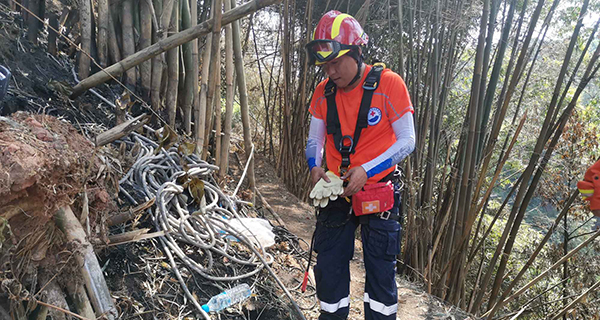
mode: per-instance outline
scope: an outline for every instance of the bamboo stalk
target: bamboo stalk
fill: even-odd
[[[585,298],[590,292],[594,292],[596,290],[600,287],[600,281],[597,281],[596,283],[574,300],[570,303],[553,317],[552,318],[551,320],[556,320],[560,318],[570,310],[575,305]]]
[[[39,20],[34,17],[30,17],[27,19],[28,31],[27,38],[32,44],[37,45],[38,41],[37,38],[39,31],[40,24]],[[28,9],[34,14],[39,17],[43,19],[43,17],[40,17],[40,0],[29,0],[28,5]]]
[[[108,46],[110,57],[113,62],[117,62],[121,60],[121,52],[119,46],[112,13],[109,11],[108,18]]]
[[[163,54],[159,54],[152,59],[152,82],[151,103],[153,109],[161,114],[161,85],[163,82]],[[174,3],[174,0],[167,0],[162,8],[159,21],[159,31],[155,39],[159,41],[166,39],[168,35],[167,31],[172,17],[172,11]]]
[[[122,52],[123,56],[126,60],[135,54],[135,47],[133,31],[133,0],[126,0],[123,2],[122,17]],[[135,86],[137,81],[136,72],[135,68],[128,68],[126,75],[126,83],[130,86]],[[110,67],[102,72],[95,73],[92,77],[104,75],[107,76],[106,71],[112,67]],[[81,85],[81,84],[88,79],[83,79],[76,87]],[[105,81],[111,79],[108,76]],[[72,94],[72,98],[74,98],[75,94]],[[114,75],[117,76],[123,72]],[[145,51],[143,50],[139,52]]]
[[[145,61],[163,52],[199,37],[205,35],[211,31],[212,20],[208,20],[192,28],[188,29],[170,37],[134,54],[128,56],[124,59],[82,81],[73,88],[73,93],[69,96],[72,98],[78,97],[86,90],[92,87],[103,83],[109,80],[113,77],[117,76]],[[277,3],[282,0],[254,0],[223,14],[222,24],[225,25],[272,4]],[[125,0],[124,4],[128,2],[131,3],[131,0]],[[126,14],[124,9],[124,17]]]
[[[168,118],[169,125],[173,128],[175,128],[176,121],[177,101],[179,81],[179,47],[175,47],[167,52],[168,80],[168,86],[166,100],[166,105],[168,109],[169,119]],[[176,34],[179,30],[179,0],[174,0],[174,8],[169,26],[169,34]]]
[[[198,99],[197,109],[194,110],[196,125],[194,129],[194,139],[196,140],[198,153],[202,151],[201,148],[204,146],[205,132],[203,128],[206,126],[206,116],[208,88],[210,71],[210,63],[212,51],[209,46],[212,42],[213,33],[212,32],[207,35],[203,49],[202,64],[202,68],[200,88]],[[214,10],[211,10],[211,20],[213,13]]]
[[[49,15],[49,24],[51,28],[48,28],[48,52],[52,55],[56,57],[58,54],[57,43],[57,39],[58,35],[57,34],[54,30],[59,30],[59,26],[58,17],[55,12],[51,12]]]
[[[228,171],[229,146],[230,142],[231,130],[233,111],[233,103],[235,92],[234,83],[233,85],[234,77],[233,52],[232,26],[230,24],[225,26],[225,48],[226,88],[226,93],[225,114],[223,130],[224,134],[221,138],[221,145],[220,162],[216,162],[220,168],[219,173],[220,180],[223,181],[224,178]],[[225,11],[231,10],[231,1],[225,1]]]
[[[79,0],[79,8],[81,31],[81,41],[80,45],[81,49],[84,53],[79,53],[78,75],[81,80],[85,79],[89,76],[91,60],[87,54],[91,54],[92,25],[91,21],[92,17],[91,5],[90,0]]]
[[[199,80],[198,78],[199,72],[199,41],[196,37],[191,43],[192,47],[192,73],[190,81],[192,88],[193,106],[192,106],[194,110],[200,110],[200,100],[198,84]],[[198,16],[197,12],[198,0],[190,0],[190,6],[193,6],[190,11],[190,15],[192,18],[191,25],[191,29],[197,28],[198,23],[197,16]],[[195,118],[196,126],[199,126],[201,119]]]
[[[246,159],[251,161],[249,166],[248,175],[249,188],[254,191],[256,187],[254,169],[254,160],[249,158],[251,153],[252,147],[249,116],[249,109],[245,75],[241,48],[239,23],[234,20],[232,27],[234,56],[235,58],[235,70],[237,79],[237,83],[240,97],[240,107],[241,111]],[[235,0],[230,0],[233,9],[230,12],[243,7],[235,8]],[[227,13],[223,15],[223,23],[226,24],[227,18],[226,20]],[[280,1],[275,1],[272,3],[279,2]]]
[[[90,319],[94,319],[96,318],[90,301],[83,285],[74,281],[67,281],[66,286],[67,292],[76,309],[78,313],[85,318]]]
[[[139,13],[140,17],[140,33],[138,51],[149,47],[152,43],[152,11],[150,7],[151,5],[150,1],[146,0],[140,0],[139,5],[140,9]],[[150,96],[152,77],[152,62],[149,60],[141,63],[139,68],[140,72],[142,91],[142,96],[146,101]]]
[[[44,285],[43,289],[40,291],[43,292],[43,301],[48,304],[58,307],[62,309],[69,309],[65,296],[62,289],[51,275],[46,272],[40,272],[38,281]],[[69,319],[65,313],[60,311],[55,308],[49,310],[47,306],[43,305],[41,306],[45,308],[41,309],[36,318],[45,320],[47,318],[43,314],[49,315],[54,319],[61,320],[65,320]],[[92,318],[89,319],[94,319],[95,317],[92,311]]]
[[[205,120],[207,125],[204,126],[204,137],[202,147],[202,158],[206,160],[208,149],[208,145],[210,138],[210,134],[213,127],[213,109],[215,105],[217,82],[218,75],[220,72],[220,44],[221,34],[222,4],[222,0],[213,0],[213,6],[211,12],[213,20],[212,36],[211,41],[210,68],[210,72],[208,82],[207,106],[205,112]]]
[[[560,259],[554,264],[524,286],[512,295],[506,299],[504,301],[502,304],[505,305],[509,303],[519,296],[538,282],[542,279],[551,271],[555,269],[561,265],[571,257],[589,244],[599,236],[600,236],[600,231],[598,231],[589,238]],[[488,315],[488,313],[483,315],[484,317]]]
[[[191,126],[192,104],[194,100],[194,87],[193,80],[194,76],[192,76],[193,72],[192,43],[188,42],[182,44],[183,69],[185,70],[185,76],[181,93],[181,99],[180,103],[183,109],[185,121],[190,127],[186,127],[186,133],[190,134]],[[190,30],[191,22],[191,16],[189,4],[189,0],[181,0],[181,30]],[[194,119],[196,125],[200,120],[198,119]]]
[[[530,256],[528,260],[524,265],[519,272],[510,283],[496,303],[486,314],[488,320],[492,320],[491,319],[497,310],[506,304],[505,299],[516,285],[521,278],[533,263],[538,254],[539,254],[545,245],[550,239],[551,236],[557,228],[561,219],[566,216],[568,212],[579,193],[576,189],[569,198],[560,213],[555,220],[553,224],[547,232],[545,236],[534,251]]]
[[[80,243],[82,247],[82,255],[77,255],[76,259],[81,267],[81,271],[92,303],[97,313],[106,317],[110,320],[118,319],[118,312],[114,305],[109,291],[96,256],[90,243],[87,241],[85,233],[79,222],[68,205],[59,209],[54,216],[54,220],[56,224],[63,232],[69,241],[76,241]]]
[[[97,46],[99,62],[100,66],[104,68],[104,67],[108,66],[108,47],[109,25],[109,17],[110,13],[108,0],[97,0],[98,10],[98,21],[97,26],[98,30],[97,39]]]
[[[218,53],[215,66],[217,70],[216,71],[215,92],[213,97],[215,114],[215,137],[214,144],[215,142],[214,153],[215,163],[220,163],[221,151],[222,146],[221,143],[222,119],[222,114],[221,88],[221,63],[220,59],[221,55]],[[209,140],[205,139],[205,146]],[[204,150],[208,150],[208,146],[206,146]]]

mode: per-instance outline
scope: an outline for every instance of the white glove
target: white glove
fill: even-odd
[[[330,200],[334,201],[344,192],[343,187],[343,182],[336,174],[329,170],[326,174],[330,181],[331,182],[327,182],[323,179],[320,179],[315,185],[310,194],[310,198],[313,199],[313,206],[319,206],[322,208],[326,207],[329,201]]]
[[[595,220],[595,222],[593,226],[592,227],[592,231],[596,231],[600,229],[600,217],[596,216],[594,216]]]

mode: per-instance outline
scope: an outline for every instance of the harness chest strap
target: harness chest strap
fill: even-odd
[[[362,97],[354,133],[354,137],[342,134],[341,126],[339,116],[335,99],[337,90],[335,83],[330,79],[325,86],[325,95],[327,102],[327,133],[333,135],[334,140],[334,144],[342,157],[342,161],[339,170],[340,175],[345,174],[350,166],[350,155],[355,152],[362,130],[368,127],[368,116],[374,91],[377,89],[381,75],[385,66],[375,64],[367,75],[362,87],[364,90]],[[349,144],[345,144],[348,140]]]

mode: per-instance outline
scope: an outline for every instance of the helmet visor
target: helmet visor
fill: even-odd
[[[309,64],[315,64],[319,65],[330,61],[348,52],[352,46],[344,45],[336,41],[330,40],[313,40],[305,46],[309,59]]]

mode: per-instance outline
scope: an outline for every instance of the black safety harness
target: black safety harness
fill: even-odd
[[[330,78],[325,87],[325,95],[327,102],[327,133],[333,135],[334,140],[334,144],[342,157],[341,165],[338,169],[340,176],[343,176],[348,170],[350,166],[350,155],[355,153],[356,147],[358,143],[362,130],[368,127],[368,116],[374,91],[377,89],[384,66],[381,64],[375,64],[367,75],[362,87],[364,90],[354,133],[354,137],[347,135],[343,135],[342,132],[335,96],[336,97],[337,88],[334,82]]]

